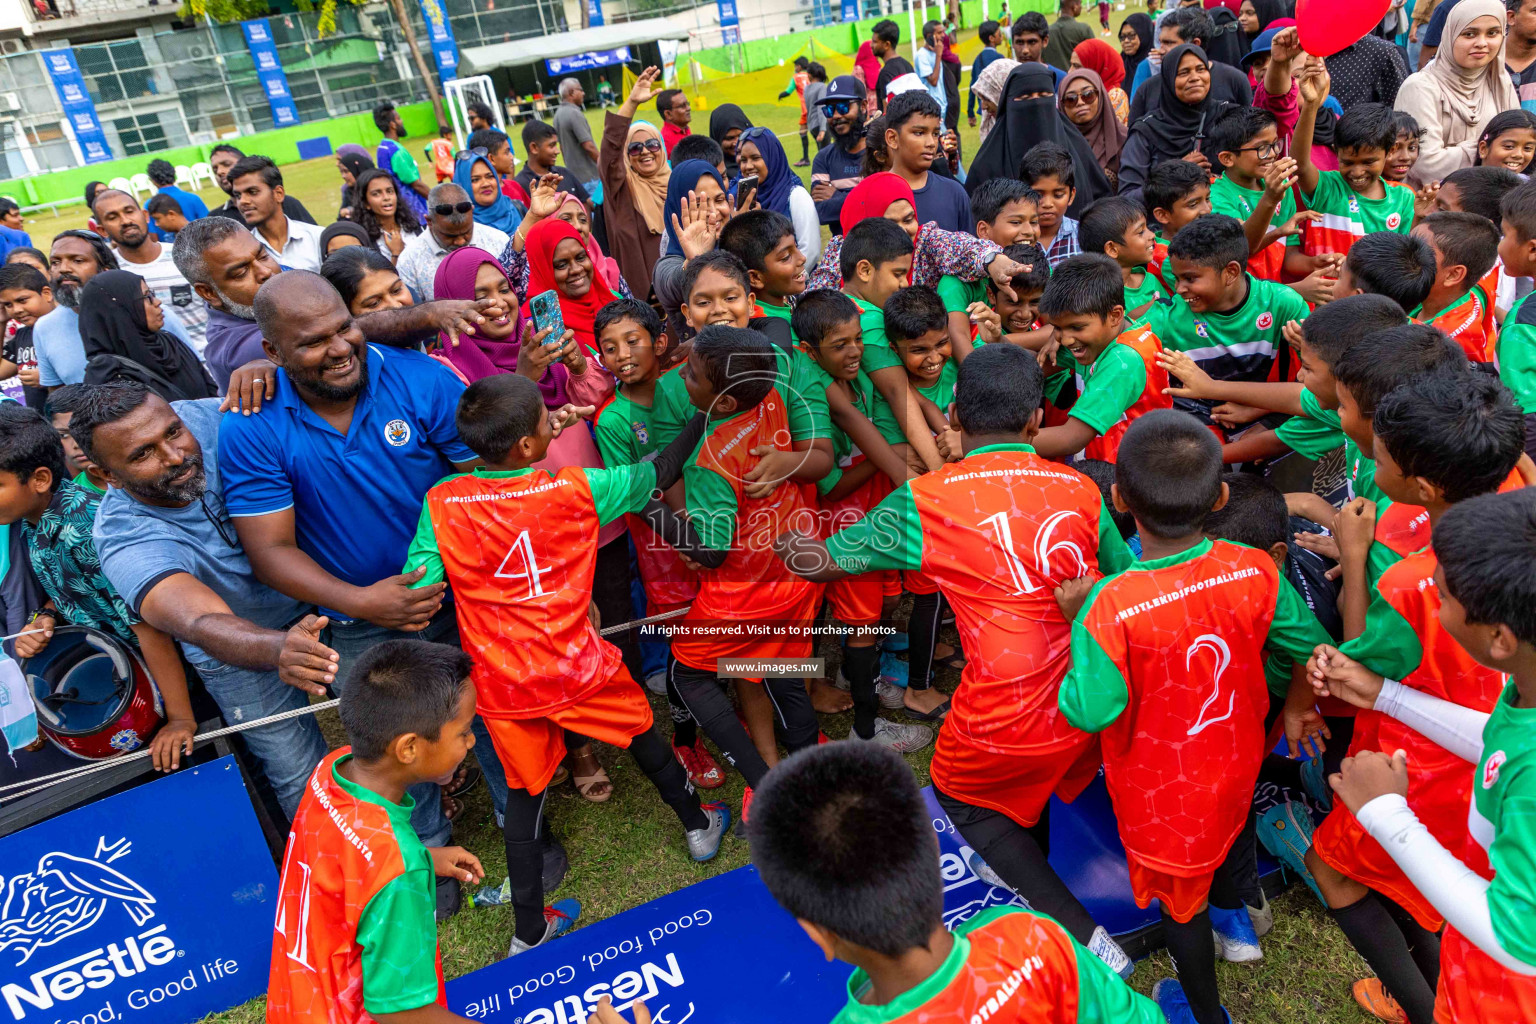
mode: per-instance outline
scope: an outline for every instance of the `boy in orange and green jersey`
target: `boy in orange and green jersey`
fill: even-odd
[[[1053,599],[1053,589],[1074,578],[1119,570],[1130,564],[1130,555],[1093,482],[1076,471],[1039,457],[1029,446],[1040,421],[1042,374],[1032,354],[1013,345],[988,345],[973,352],[961,366],[954,406],[965,457],[902,485],[862,521],[823,542],[797,533],[779,538],[778,553],[794,571],[813,580],[830,581],[876,569],[922,570],[933,578],[953,608],[967,660],[939,737],[931,769],[936,796],[965,840],[987,865],[1037,909],[1050,914],[1115,970],[1129,975],[1130,961],[1049,866],[1049,801],[1053,793],[1071,801],[1091,781],[1100,765],[1095,742],[1059,715],[1054,693],[1068,666],[1069,623]]]
[[[1252,793],[1266,749],[1264,720],[1270,704],[1263,668],[1265,644],[1285,650],[1299,663],[1329,637],[1267,553],[1203,536],[1206,513],[1225,504],[1220,444],[1196,419],[1175,410],[1156,410],[1136,420],[1122,440],[1113,493],[1115,505],[1135,516],[1144,551],[1138,563],[1091,586],[1072,627],[1072,665],[1058,692],[1061,714],[1075,727],[1101,736],[1107,786],[1129,865],[1132,893],[1140,907],[1160,900],[1165,934],[1180,977],[1160,981],[1152,994],[1171,1024],[1226,1021],[1217,990],[1212,935],[1258,946],[1236,882],[1232,853],[1241,833],[1252,828]],[[1310,689],[1299,672],[1285,711],[1286,735],[1294,741],[1321,726]],[[1061,590],[1058,598],[1070,610],[1079,584]]]
[[[749,478],[770,453],[789,449],[785,400],[778,392],[774,346],[755,330],[711,323],[693,339],[684,377],[692,405],[708,416],[708,427],[684,473],[686,517],[661,506],[658,533],[701,568],[699,592],[673,641],[672,682],[706,734],[744,776],[750,792],[768,771],[767,751],[760,752],[739,721],[720,681],[722,674],[761,683],[785,746],[791,751],[817,743],[818,724],[802,679],[770,676],[749,667],[764,660],[810,658],[813,647],[811,632],[822,598],[821,588],[794,576],[774,559],[771,540],[791,524],[815,525],[814,486],[788,479],[758,496]]]
[[[1409,311],[1410,317],[1435,327],[1456,341],[1472,362],[1492,364],[1495,358],[1496,335],[1492,297],[1484,292],[1480,281],[1496,263],[1500,239],[1497,228],[1485,217],[1467,212],[1440,212],[1427,215],[1412,231],[1431,246],[1436,259],[1436,275],[1429,294],[1420,306]]]
[[[434,914],[436,876],[474,883],[484,876],[479,859],[461,847],[425,848],[411,826],[410,786],[423,782],[446,782],[474,745],[475,690],[470,682],[471,658],[458,648],[410,640],[388,640],[362,654],[351,668],[339,710],[349,744],[327,755],[314,770],[295,814],[282,864],[267,991],[267,1020],[275,1024],[363,1024],[405,1011],[430,1024],[463,1024],[464,1019],[447,1010]]]
[[[1456,502],[1496,491],[1522,454],[1523,433],[1520,414],[1507,390],[1487,375],[1463,370],[1428,373],[1382,397],[1374,412],[1376,480],[1390,498],[1427,509],[1432,527]],[[1444,917],[1345,806],[1338,803],[1315,831],[1307,861],[1333,917],[1411,1019],[1429,1019],[1438,978],[1422,954],[1432,950]],[[1401,681],[1402,687],[1484,713],[1492,710],[1504,683],[1500,672],[1478,665],[1443,626],[1434,552],[1427,547],[1402,559],[1381,574],[1361,631],[1348,630],[1339,650],[1371,671]],[[1465,843],[1472,778],[1466,762],[1411,726],[1373,709],[1359,712],[1349,753],[1407,751],[1407,805],[1438,841],[1454,849]],[[1388,901],[1412,915],[1411,921],[1387,914]],[[1475,868],[1487,874],[1479,853]],[[1427,331],[1415,325],[1401,330]]]
[[[1505,317],[1499,334],[1496,349],[1499,377],[1516,396],[1525,417],[1526,451],[1536,459],[1536,301],[1528,294],[1514,305]],[[1536,274],[1536,186],[1528,182],[1506,193],[1501,205],[1501,236],[1499,254],[1505,273],[1514,276]]]
[[[1198,165],[1182,160],[1168,160],[1151,167],[1142,190],[1142,196],[1147,225],[1156,232],[1147,268],[1170,294],[1174,291],[1175,283],[1173,273],[1167,262],[1169,242],[1189,223],[1213,212],[1210,174]]]
[[[1448,924],[1441,941],[1435,1020],[1511,1024],[1536,1019],[1536,953],[1529,924],[1529,909],[1536,895],[1530,808],[1536,793],[1536,568],[1528,555],[1536,543],[1536,490],[1473,498],[1449,508],[1435,523],[1433,546],[1439,625],[1478,665],[1508,679],[1489,714],[1385,678],[1336,651],[1322,649],[1313,663],[1314,686],[1366,710],[1386,715],[1457,757],[1472,783],[1465,845],[1441,843],[1409,805],[1412,766],[1381,752],[1361,753],[1332,782],[1339,798]]]
[[[1295,158],[1300,197],[1307,208],[1322,213],[1322,218],[1308,225],[1302,245],[1308,256],[1346,255],[1357,239],[1374,232],[1387,231],[1409,234],[1414,226],[1416,196],[1412,189],[1387,182],[1380,173],[1397,136],[1391,107],[1377,103],[1360,104],[1345,112],[1336,123],[1333,146],[1339,161],[1338,171],[1320,171],[1313,162],[1312,153],[1317,115],[1329,93],[1330,78],[1325,66],[1306,69],[1298,79],[1300,111],[1290,144],[1290,152]]]
[[[1130,988],[1049,916],[1011,905],[983,910],[949,933],[944,926],[944,892],[932,821],[912,772],[899,755],[864,744],[825,744],[786,759],[763,786],[749,830],[753,863],[769,891],[827,957],[851,963],[847,1001],[832,1024],[945,1024],[984,1020],[992,1024],[1163,1024],[1156,1005]]]
[[[1016,178],[1001,177],[991,179],[979,186],[971,197],[970,206],[976,221],[974,232],[977,238],[1000,245],[1009,257],[1032,267],[1032,261],[1019,259],[1007,251],[1014,245],[1037,243],[1039,236],[1038,204],[1039,194]],[[974,331],[970,310],[977,303],[986,304],[992,283],[987,277],[971,280],[952,274],[944,274],[934,287],[944,304],[948,321],[948,332],[954,356],[958,362],[968,355]],[[1048,274],[1049,266],[1047,261],[1041,270]]]
[[[1046,458],[1066,459],[1077,455],[1115,463],[1120,440],[1134,419],[1154,409],[1172,408],[1172,400],[1166,393],[1169,375],[1156,363],[1163,343],[1150,326],[1126,328],[1126,296],[1121,268],[1110,256],[1084,253],[1058,264],[1041,300],[1041,316],[1056,328],[1061,344],[1056,360],[1071,367],[1078,376],[1079,395],[1067,413],[1067,423],[1042,430],[1034,445]]]
[[[1140,204],[1122,197],[1107,197],[1093,203],[1083,214],[1079,224],[1079,240],[1085,254],[1105,255],[1118,265],[1123,279],[1126,330],[1141,325],[1152,316],[1154,307],[1170,305],[1172,293],[1149,268],[1157,238],[1150,229],[1144,209]]]
[[[669,343],[653,307],[632,298],[619,298],[600,309],[593,323],[599,357],[604,367],[618,380],[614,395],[596,416],[594,434],[605,467],[631,466],[652,457],[661,450],[649,422],[661,363]],[[674,549],[656,536],[642,515],[630,514],[626,519],[634,542],[636,560],[647,600],[646,616],[656,616],[688,606],[698,592],[697,574],[685,565]],[[696,723],[673,688],[664,684],[673,726],[672,742],[674,753],[697,788],[716,789],[725,782],[724,772],[699,739]],[[664,640],[641,643],[662,643],[670,660],[670,646]],[[654,690],[652,676],[646,681]]]
[[[571,407],[549,412],[535,383],[518,374],[499,374],[476,381],[461,396],[455,419],[461,437],[487,465],[473,472],[449,477],[429,489],[407,559],[408,571],[426,570],[422,578],[451,585],[463,646],[477,653],[473,675],[480,711],[509,783],[503,831],[516,925],[509,956],[536,946],[570,928],[570,914],[547,913],[543,901],[541,824],[544,792],[565,754],[565,730],[628,749],[684,826],[689,854],[698,862],[713,858],[729,821],[729,811],[717,804],[702,809],[685,773],[653,726],[649,701],[628,673],[618,649],[600,638],[589,616],[599,528],[621,516],[661,505],[651,494],[674,483],[704,423],[695,421],[652,461],[603,469],[568,467],[554,474],[531,467],[544,457],[557,429],[569,425]]]
[[[747,270],[749,287],[756,302],[756,308],[770,323],[759,326],[760,331],[784,348],[793,347],[798,341],[792,330],[792,301],[806,290],[806,258],[797,245],[793,222],[784,214],[764,209],[754,209],[733,216],[721,229],[717,247],[738,257]]]

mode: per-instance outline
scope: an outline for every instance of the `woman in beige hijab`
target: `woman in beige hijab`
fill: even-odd
[[[1405,80],[1397,95],[1395,108],[1412,115],[1424,131],[1419,158],[1410,175],[1415,184],[1440,180],[1457,170],[1475,164],[1479,134],[1495,114],[1520,107],[1518,95],[1504,64],[1506,8],[1502,0],[1460,0],[1446,19],[1441,46],[1432,62]]]
[[[980,138],[984,141],[996,122],[997,105],[1001,100],[1003,88],[1011,71],[1019,65],[1018,61],[1008,58],[998,58],[990,63],[975,80],[972,88],[982,107],[982,115],[979,128]]]
[[[663,209],[670,172],[661,134],[647,122],[633,120],[640,105],[652,99],[661,90],[656,87],[657,69],[651,67],[640,75],[629,96],[617,112],[607,112],[598,163],[604,189],[603,212],[608,254],[615,259],[635,298],[646,301],[651,290],[652,272],[661,252],[660,240],[663,232]]]

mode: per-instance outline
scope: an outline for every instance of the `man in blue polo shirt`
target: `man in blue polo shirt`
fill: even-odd
[[[279,366],[276,394],[256,416],[229,413],[220,425],[219,450],[227,506],[256,575],[275,590],[318,607],[333,620],[326,641],[340,656],[339,680],[344,680],[350,661],[379,641],[403,635],[457,644],[457,627],[451,607],[443,607],[444,585],[411,590],[416,575],[399,575],[425,493],[438,480],[479,460],[459,438],[453,418],[463,385],[441,365],[417,352],[367,344],[337,291],[318,274],[293,270],[271,277],[256,294],[254,305],[267,356]],[[412,821],[427,846],[445,844],[449,833],[437,784],[424,784],[411,791],[418,804]],[[427,814],[438,820],[436,829],[424,826]]]

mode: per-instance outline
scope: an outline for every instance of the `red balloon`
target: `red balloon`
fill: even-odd
[[[1391,6],[1391,0],[1298,0],[1295,16],[1302,46],[1306,53],[1321,57],[1333,55],[1355,43],[1378,26]]]

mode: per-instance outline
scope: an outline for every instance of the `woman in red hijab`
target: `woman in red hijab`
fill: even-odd
[[[1128,122],[1129,110],[1129,100],[1123,88],[1125,69],[1121,53],[1104,41],[1096,38],[1083,41],[1074,49],[1071,61],[1073,68],[1081,68],[1095,72],[1102,81],[1107,97],[1107,105],[1123,126]]]
[[[989,265],[1005,258],[998,256],[999,246],[970,234],[947,231],[938,227],[936,223],[919,224],[915,210],[915,197],[907,181],[889,171],[869,175],[847,194],[840,216],[840,229],[845,233],[859,222],[871,217],[884,217],[901,225],[914,240],[915,250],[910,283],[934,287],[944,275],[953,275],[969,282],[989,277]],[[808,279],[807,290],[822,288],[841,290],[843,282],[839,262],[843,234],[839,234],[829,241],[817,266]],[[1027,241],[1039,236],[1037,227],[1032,236]]]
[[[529,231],[525,244],[529,267],[528,303],[524,303],[523,316],[531,318],[531,298],[550,290],[556,291],[565,326],[574,332],[578,343],[595,358],[597,353],[594,324],[597,312],[616,297],[595,266],[579,232],[567,221],[553,217],[542,220]]]

